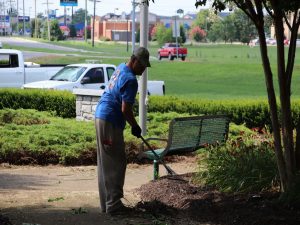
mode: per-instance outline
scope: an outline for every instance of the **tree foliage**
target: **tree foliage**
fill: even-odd
[[[56,40],[63,40],[63,34],[59,27],[58,20],[53,20],[51,21],[50,22],[50,35],[51,41]],[[43,39],[48,39],[48,24],[46,20],[43,27],[43,31],[42,35]]]
[[[190,39],[197,41],[195,42],[200,42],[202,40],[206,37],[206,32],[198,26],[193,27],[190,31]]]
[[[159,45],[162,45],[167,42],[171,42],[173,41],[172,36],[172,32],[171,28],[166,28],[163,24],[159,23],[157,25],[156,23],[154,30],[155,28],[155,34],[154,38],[155,38]]]
[[[74,23],[72,23],[69,25],[70,33],[70,37],[76,37],[77,35],[77,33]]]
[[[79,8],[81,9],[76,10],[74,14],[73,15],[73,19],[72,23],[76,24],[79,23],[84,23],[85,21],[85,9]],[[90,24],[90,17],[87,11],[87,19],[88,23],[86,24]]]

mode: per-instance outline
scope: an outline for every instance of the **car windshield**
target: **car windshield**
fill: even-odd
[[[178,43],[177,45],[175,44],[169,44],[169,47],[180,47]]]
[[[69,66],[65,67],[59,71],[53,76],[52,76],[50,80],[63,81],[68,81],[73,82],[77,81],[82,74],[87,68],[88,67],[74,66]]]

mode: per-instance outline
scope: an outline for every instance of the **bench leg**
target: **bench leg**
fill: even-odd
[[[153,180],[154,180],[158,179],[159,175],[159,162],[157,160],[153,160],[153,170],[154,168],[153,173]]]

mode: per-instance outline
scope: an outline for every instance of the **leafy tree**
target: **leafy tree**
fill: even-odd
[[[85,9],[79,8],[81,9],[76,10],[74,14],[73,15],[73,21],[71,21],[75,24],[80,23],[84,23],[85,21]],[[88,23],[86,24],[90,24],[90,17],[87,11],[87,19]]]
[[[211,25],[214,20],[215,19],[210,18],[210,15],[212,15],[208,9],[203,9],[205,10],[202,10],[198,13],[197,14],[196,18],[192,25],[192,27],[196,27],[197,26],[201,28],[206,31],[209,30]]]
[[[242,10],[255,25],[260,41],[260,49],[265,77],[272,124],[272,127],[277,164],[280,176],[282,194],[289,197],[296,193],[297,174],[300,168],[300,120],[297,125],[292,123],[291,102],[291,85],[295,59],[297,33],[298,33],[300,22],[299,12],[300,4],[300,0],[212,0],[212,7],[217,11],[224,10],[229,4]],[[265,30],[265,25],[266,13],[270,16],[275,29],[277,44],[277,69],[273,70],[270,63],[266,41]],[[288,50],[287,59],[286,59],[284,43],[284,21],[287,25],[291,33],[290,43]],[[278,106],[273,79],[276,72],[277,74],[279,89],[278,99],[280,108]],[[208,0],[196,0],[196,7],[200,5],[205,5]],[[296,140],[293,135],[295,126],[296,128]],[[289,15],[292,15],[290,22],[289,19]]]
[[[206,32],[204,30],[197,26],[193,27],[190,31],[190,39],[192,39],[196,41],[196,42],[200,42],[202,40],[206,37]]]
[[[140,41],[140,28],[138,28],[135,36],[136,42],[139,43]]]
[[[162,45],[167,42],[171,42],[173,41],[172,34],[172,30],[171,28],[167,28],[162,24],[158,24],[154,27],[156,27],[156,34],[155,36],[157,41],[159,45]]]
[[[51,41],[56,40],[63,40],[63,34],[59,27],[59,25],[58,20],[54,20],[50,21],[50,35]],[[48,24],[46,20],[44,23],[43,31],[42,35],[43,39],[48,39]]]
[[[184,30],[184,26],[182,25],[180,25],[180,35],[181,43],[185,43],[186,41],[186,35]]]
[[[226,38],[224,32],[224,26],[222,22],[220,21],[217,22],[212,24],[212,25],[209,31],[207,36],[210,41],[212,42],[216,42],[218,40],[225,40]]]
[[[150,33],[151,39],[152,41],[156,41],[156,36],[157,28],[156,24],[152,29]]]
[[[69,25],[70,33],[70,37],[76,37],[77,35],[77,33],[74,23],[72,23]]]
[[[63,40],[63,34],[61,30],[60,29],[59,25],[58,20],[52,20],[50,24],[50,30],[51,40]]]
[[[227,41],[232,42],[237,39],[236,37],[237,29],[234,23],[234,18],[233,14],[231,14],[226,17],[225,17],[223,21],[222,21],[224,29],[223,35],[223,39],[224,39],[226,43]]]
[[[31,37],[41,37],[41,34],[40,29],[42,24],[41,20],[37,18],[37,30],[36,28],[36,21],[35,19],[31,20]],[[37,31],[37,35],[35,34],[36,32]]]
[[[235,10],[234,14],[233,15],[233,20],[235,25],[236,35],[237,40],[238,40],[244,43],[249,43],[251,39],[258,35],[257,34],[256,28],[252,20],[241,10]]]

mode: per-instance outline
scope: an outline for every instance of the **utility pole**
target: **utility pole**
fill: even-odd
[[[148,70],[146,67],[146,69],[142,75],[140,80],[139,101],[139,124],[142,130],[142,135],[146,135],[147,129],[146,131],[147,111],[147,86],[148,74]],[[140,5],[140,46],[143,47],[147,48],[148,44],[148,7],[147,3],[143,0],[141,0]]]
[[[50,1],[47,0],[46,3],[42,3],[47,5],[47,10],[46,8],[47,14],[47,19],[48,33],[48,40],[51,41],[50,25],[49,16],[49,4],[53,4],[48,2]]]
[[[94,9],[93,14],[93,24],[92,29],[93,27],[92,38],[92,47],[94,47],[94,40],[95,26],[95,16],[96,4],[96,0],[94,0],[94,7],[93,11]]]
[[[17,0],[17,33],[19,36],[19,0]]]
[[[132,11],[132,52],[134,52],[135,48],[135,10],[136,6],[140,3],[136,3],[135,0],[133,0],[132,3],[133,10]]]
[[[38,33],[38,23],[37,14],[36,10],[37,10],[36,4],[36,0],[35,1],[35,38],[39,37],[38,36],[37,31]]]
[[[85,42],[87,42],[87,0],[85,0],[85,25],[84,30],[85,28],[85,35],[84,33],[85,38]]]
[[[66,26],[66,6],[64,6],[64,26]]]
[[[24,0],[23,1],[23,37],[25,34],[25,7]]]
[[[177,27],[177,20],[176,22],[177,15],[175,15],[175,31],[176,45],[176,59],[178,59],[178,33],[177,30],[178,32]]]
[[[48,0],[47,1],[47,18],[48,32],[48,40],[51,41],[50,27],[49,16],[49,4]]]

